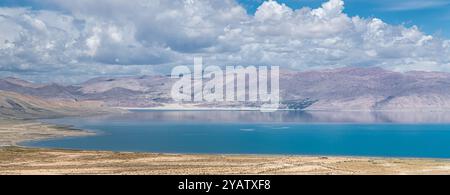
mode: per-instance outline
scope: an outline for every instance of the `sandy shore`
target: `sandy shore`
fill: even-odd
[[[91,133],[60,126],[51,125],[33,121],[17,120],[0,120],[0,175],[9,174],[131,174],[149,174],[153,175],[182,174],[283,174],[352,174],[450,174],[450,161],[444,160],[420,159],[359,158],[353,157],[324,157],[290,156],[237,155],[195,155],[173,154],[131,153],[120,153],[96,151],[81,151],[25,148],[17,147],[18,143],[25,141],[70,136],[82,136],[93,135]]]
[[[73,129],[69,127],[60,126],[47,124],[30,120],[20,120],[0,119],[0,146],[17,146],[20,142],[44,139],[64,137],[80,136],[84,136],[93,135],[93,133],[88,132],[80,130]]]
[[[118,174],[124,175],[131,174],[135,175],[147,174],[156,175],[179,174],[249,174],[278,175],[343,174],[355,175],[378,174],[450,174],[450,162],[442,160],[410,159],[385,159],[371,158],[323,157],[289,156],[263,156],[241,155],[194,155],[172,154],[130,153],[123,153],[88,151],[55,150],[47,149],[32,149],[16,147],[1,147],[0,152],[0,174]]]

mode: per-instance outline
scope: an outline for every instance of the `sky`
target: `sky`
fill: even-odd
[[[404,24],[408,26],[417,25],[420,29],[429,34],[443,36],[450,38],[450,0],[346,0],[345,12],[350,16],[359,16],[368,18],[373,17],[377,17],[390,24],[400,25]],[[278,0],[278,2],[283,3],[294,9],[298,9],[305,6],[314,7],[318,7],[327,0]],[[239,3],[243,5],[248,11],[249,13],[253,14],[256,10],[264,1],[262,0],[239,0]]]
[[[12,76],[39,82],[77,83],[90,78],[102,76],[122,76],[167,73],[176,65],[192,65],[194,57],[203,57],[205,65],[240,65],[245,66],[256,65],[277,65],[283,68],[303,71],[310,70],[346,67],[380,67],[395,71],[450,71],[450,0],[379,0],[375,1],[363,0],[225,0],[221,1],[211,0],[79,0],[75,1],[61,0],[1,0],[0,5],[0,77]]]

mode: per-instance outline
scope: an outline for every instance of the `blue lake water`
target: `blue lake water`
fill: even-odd
[[[239,154],[282,154],[305,155],[360,156],[450,158],[450,113],[437,113],[415,114],[408,113],[328,112],[291,112],[283,111],[272,113],[225,111],[140,111],[126,114],[81,118],[71,118],[48,120],[46,122],[69,125],[98,132],[97,136],[67,138],[24,143],[25,145],[35,147],[93,150],[175,153]]]

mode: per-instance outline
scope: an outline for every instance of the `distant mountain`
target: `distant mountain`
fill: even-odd
[[[80,87],[78,91],[81,95],[77,97],[81,100],[91,100],[102,101],[111,106],[118,107],[149,107],[160,106],[164,103],[171,102],[170,91],[174,82],[177,81],[163,76],[140,76],[136,77],[110,78],[99,78],[93,79],[79,85]]]
[[[96,102],[90,102],[52,101],[45,100],[37,97],[24,95],[12,92],[0,91],[0,118],[19,119],[25,119],[44,118],[64,116],[68,116],[87,115],[92,114],[105,113],[109,111],[109,108],[103,107],[102,103]]]
[[[1,80],[3,80],[4,81],[14,85],[23,87],[36,88],[42,87],[45,85],[37,84],[20,79],[12,77],[8,77]]]
[[[309,110],[450,110],[450,74],[438,72],[410,72],[402,73],[389,71],[379,68],[341,68],[339,69],[301,72],[282,70],[280,77],[280,84],[282,103],[282,108]],[[0,79],[0,90],[7,91],[49,99],[53,99],[77,101],[100,101],[111,107],[149,107],[162,106],[175,103],[171,98],[170,93],[174,80],[164,76],[137,76],[135,77],[105,78],[96,78],[80,84],[71,86],[64,86],[55,84],[45,85],[39,85],[13,78]],[[205,107],[238,106],[256,106],[257,104],[232,103],[228,104],[217,103],[195,105]]]
[[[404,110],[413,109],[446,110],[450,109],[450,74],[446,73],[411,72],[403,73],[393,72],[377,68],[343,68],[341,69],[307,72],[290,72],[282,74],[281,87],[283,89],[282,96],[285,100],[302,99],[309,99],[317,101],[307,109],[332,110]]]
[[[72,86],[64,86],[56,84],[50,84],[46,85],[40,84],[33,84],[33,83],[14,78],[7,78],[5,79],[0,79],[0,90],[14,92],[21,94],[39,97],[43,98],[60,99],[75,99],[80,95],[78,92],[79,88]]]

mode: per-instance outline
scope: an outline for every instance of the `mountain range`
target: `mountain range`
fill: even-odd
[[[280,88],[282,108],[305,110],[450,110],[450,74],[442,72],[406,72],[402,73],[390,71],[379,68],[341,68],[336,69],[300,72],[283,70],[280,74]],[[95,78],[82,83],[73,85],[45,84],[38,84],[11,77],[0,79],[0,94],[7,92],[46,100],[72,102],[97,102],[108,107],[130,107],[153,108],[176,104],[170,96],[172,86],[177,80],[166,76],[156,75],[150,76],[110,77]],[[241,106],[252,107],[256,104],[236,103],[204,103],[194,105],[194,107],[236,107]]]
[[[82,116],[98,114],[105,113],[112,111],[112,109],[104,106],[102,102],[86,101],[81,102],[77,102],[69,100],[51,100],[15,93],[14,92],[0,91],[0,119],[26,119],[49,118],[65,116]]]

